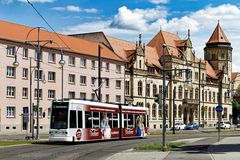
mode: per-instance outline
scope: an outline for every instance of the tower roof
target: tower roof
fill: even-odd
[[[207,43],[230,43],[227,38],[227,37],[223,31],[219,23],[219,21],[215,29]]]

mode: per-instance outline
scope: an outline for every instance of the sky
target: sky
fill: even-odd
[[[138,40],[138,35],[142,33],[142,41],[146,44],[159,32],[160,28],[165,31],[177,34],[183,39],[187,37],[187,30],[190,29],[192,43],[196,54],[199,58],[203,58],[204,54],[203,50],[207,41],[208,41],[219,20],[221,26],[232,45],[233,49],[233,71],[240,71],[240,0],[29,0],[55,30],[60,33],[66,34],[70,34],[101,31],[108,35],[118,38],[134,42]],[[50,29],[27,2],[27,0],[0,0],[0,20],[2,20],[34,27],[40,26],[45,28]]]

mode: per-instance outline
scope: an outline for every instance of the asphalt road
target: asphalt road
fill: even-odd
[[[104,160],[108,157],[118,152],[129,149],[140,144],[148,143],[153,142],[160,141],[163,139],[159,136],[155,137],[151,137],[144,139],[133,139],[117,141],[106,141],[86,143],[79,143],[75,144],[69,143],[55,143],[35,144],[23,145],[19,146],[9,147],[0,148],[0,159],[9,160],[46,160],[50,159],[57,160],[64,160],[68,159],[75,160]],[[189,142],[186,147],[184,151],[188,150],[187,146],[192,146],[191,150],[202,151],[204,151],[204,148],[210,144],[216,142],[217,139],[216,134],[210,134],[202,133],[198,131],[188,131],[189,134],[184,135],[168,136],[167,134],[167,141],[173,141],[183,139],[199,138],[203,138],[203,140],[198,142],[203,144],[192,143],[194,142]],[[176,151],[176,154],[180,154],[181,151]],[[207,160],[208,158],[204,159]]]

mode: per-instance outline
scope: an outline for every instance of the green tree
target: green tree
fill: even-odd
[[[240,99],[234,98],[232,102],[232,107],[233,121],[235,123],[240,123],[240,119],[237,118],[240,118]]]

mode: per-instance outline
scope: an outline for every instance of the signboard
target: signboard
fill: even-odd
[[[216,112],[222,112],[223,111],[223,107],[219,105],[216,107]]]

